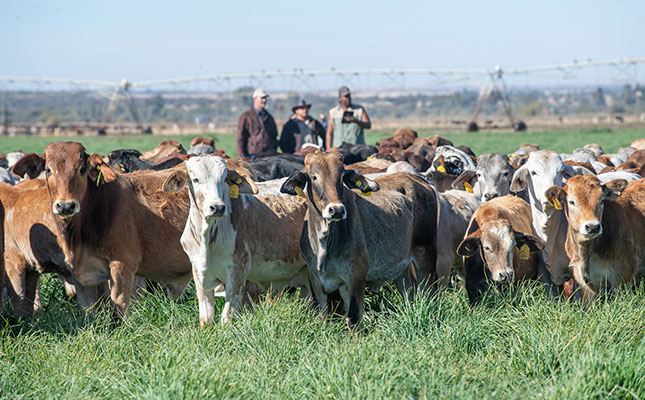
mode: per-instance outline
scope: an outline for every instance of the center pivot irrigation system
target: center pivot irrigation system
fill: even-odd
[[[317,77],[335,77],[344,82],[352,82],[353,78],[364,76],[379,76],[385,78],[394,84],[403,84],[405,76],[430,77],[457,80],[466,80],[476,76],[483,77],[485,82],[478,96],[475,111],[468,125],[468,131],[478,131],[477,118],[489,100],[493,97],[501,102],[510,124],[517,131],[526,130],[526,123],[515,118],[513,111],[504,76],[515,76],[546,72],[559,72],[565,77],[574,77],[584,68],[607,66],[613,68],[613,73],[624,78],[629,75],[631,70],[632,79],[635,83],[636,65],[645,62],[645,58],[625,58],[621,59],[575,62],[570,63],[506,69],[496,66],[492,69],[384,69],[306,70],[298,69],[287,71],[225,74],[158,80],[131,82],[125,79],[119,82],[57,78],[19,77],[0,77],[0,83],[11,84],[36,84],[59,85],[90,88],[110,100],[102,119],[104,125],[109,122],[120,101],[124,101],[139,129],[143,131],[143,125],[132,97],[132,90],[141,89],[173,87],[177,88],[187,84],[205,82],[215,88],[232,90],[232,82],[244,82],[256,87],[276,79],[291,79],[300,88],[312,89],[311,81]]]

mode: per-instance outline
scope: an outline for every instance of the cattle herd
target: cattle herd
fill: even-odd
[[[510,155],[493,153],[477,156],[466,146],[457,147],[439,135],[420,139],[413,130],[401,129],[375,146],[346,144],[332,152],[306,151],[302,154],[268,154],[249,160],[231,159],[208,138],[195,138],[188,152],[175,140],[164,140],[157,148],[143,153],[130,149],[116,150],[107,155],[88,154],[79,142],[53,142],[40,154],[9,153],[0,157],[0,214],[3,234],[0,310],[8,296],[16,316],[27,317],[40,307],[39,288],[41,273],[56,273],[64,281],[67,294],[89,313],[109,303],[117,319],[126,317],[133,296],[155,281],[176,300],[193,278],[198,296],[200,325],[207,326],[214,322],[215,296],[226,297],[220,319],[223,324],[265,291],[296,290],[324,315],[342,302],[350,330],[361,323],[365,290],[374,292],[391,281],[405,298],[432,294],[455,283],[463,286],[474,305],[492,285],[503,287],[522,280],[539,280],[553,297],[588,302],[601,292],[638,282],[645,272],[645,139],[640,139],[615,154],[607,154],[593,143],[563,155],[528,143]],[[463,278],[457,283],[451,279],[453,269]]]

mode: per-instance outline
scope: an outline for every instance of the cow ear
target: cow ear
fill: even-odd
[[[545,195],[549,203],[554,206],[557,210],[561,210],[563,208],[563,204],[566,204],[567,192],[562,188],[557,186],[553,186],[546,190]]]
[[[438,155],[440,156],[436,157],[432,163],[432,167],[437,171],[441,172],[442,173],[446,173],[445,163],[445,159],[443,155]]]
[[[465,190],[470,193],[477,180],[476,172],[473,170],[464,170],[455,180],[452,184],[452,188],[458,190]]]
[[[172,172],[165,180],[162,185],[162,191],[165,193],[173,193],[181,191],[188,183],[190,178],[187,172],[183,167]]]
[[[369,193],[379,191],[380,187],[378,183],[372,180],[367,178],[353,170],[345,170],[343,177],[343,181],[348,187],[352,189],[356,188],[361,190],[362,193]]]
[[[87,169],[89,178],[93,181],[99,180],[98,184],[99,183],[108,183],[113,181],[116,179],[116,175],[109,165],[105,163],[100,155],[95,152],[88,157],[87,162]]]
[[[226,181],[228,185],[239,185],[239,193],[252,194],[258,194],[258,189],[253,180],[246,176],[240,175],[237,171],[228,169],[228,172]]]
[[[620,196],[627,186],[628,182],[623,179],[615,179],[603,185],[603,194],[605,199],[613,200]]]
[[[42,157],[34,153],[26,154],[15,163],[11,171],[15,175],[24,178],[25,174],[29,176],[29,178],[34,179],[38,177],[42,172],[45,168],[45,161]]]
[[[595,175],[593,172],[588,169],[584,167],[578,166],[570,166],[565,164],[564,166],[563,175],[565,179],[568,179],[576,175]]]
[[[512,179],[510,188],[513,192],[517,193],[522,191],[526,188],[528,183],[529,173],[528,168],[524,165],[515,171]]]
[[[479,247],[481,242],[479,235],[471,235],[464,239],[460,244],[456,252],[459,255],[466,257],[470,257],[475,254]]]
[[[295,171],[290,175],[280,188],[280,192],[291,195],[297,195],[301,196],[307,183],[309,182],[309,178],[307,174],[301,171]]]
[[[531,235],[524,234],[520,232],[515,231],[514,234],[516,243],[516,247],[520,248],[524,245],[528,245],[531,252],[535,252],[540,251],[544,249],[544,242],[539,238],[535,236]]]

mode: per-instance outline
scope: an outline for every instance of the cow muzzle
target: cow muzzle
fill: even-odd
[[[80,207],[78,201],[72,200],[74,201],[58,201],[54,203],[52,208],[53,214],[66,218],[72,217],[80,211]]]
[[[514,273],[512,269],[502,269],[504,270],[499,270],[495,271],[492,275],[492,279],[497,282],[509,282],[513,280],[513,277]]]
[[[322,214],[323,217],[331,222],[335,222],[340,221],[346,219],[347,215],[346,209],[343,204],[335,203],[337,204],[330,204],[326,206]]]
[[[580,234],[587,240],[594,239],[602,234],[602,224],[598,221],[588,221],[583,223],[580,229]]]
[[[225,204],[221,203],[213,203],[208,206],[205,211],[205,216],[207,220],[220,219],[226,216],[226,208]]]

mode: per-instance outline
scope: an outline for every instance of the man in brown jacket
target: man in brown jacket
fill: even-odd
[[[236,144],[237,156],[241,158],[252,158],[263,153],[277,150],[278,143],[277,138],[277,128],[273,118],[265,108],[269,95],[261,89],[256,89],[253,94],[253,105],[239,117],[236,139]]]

